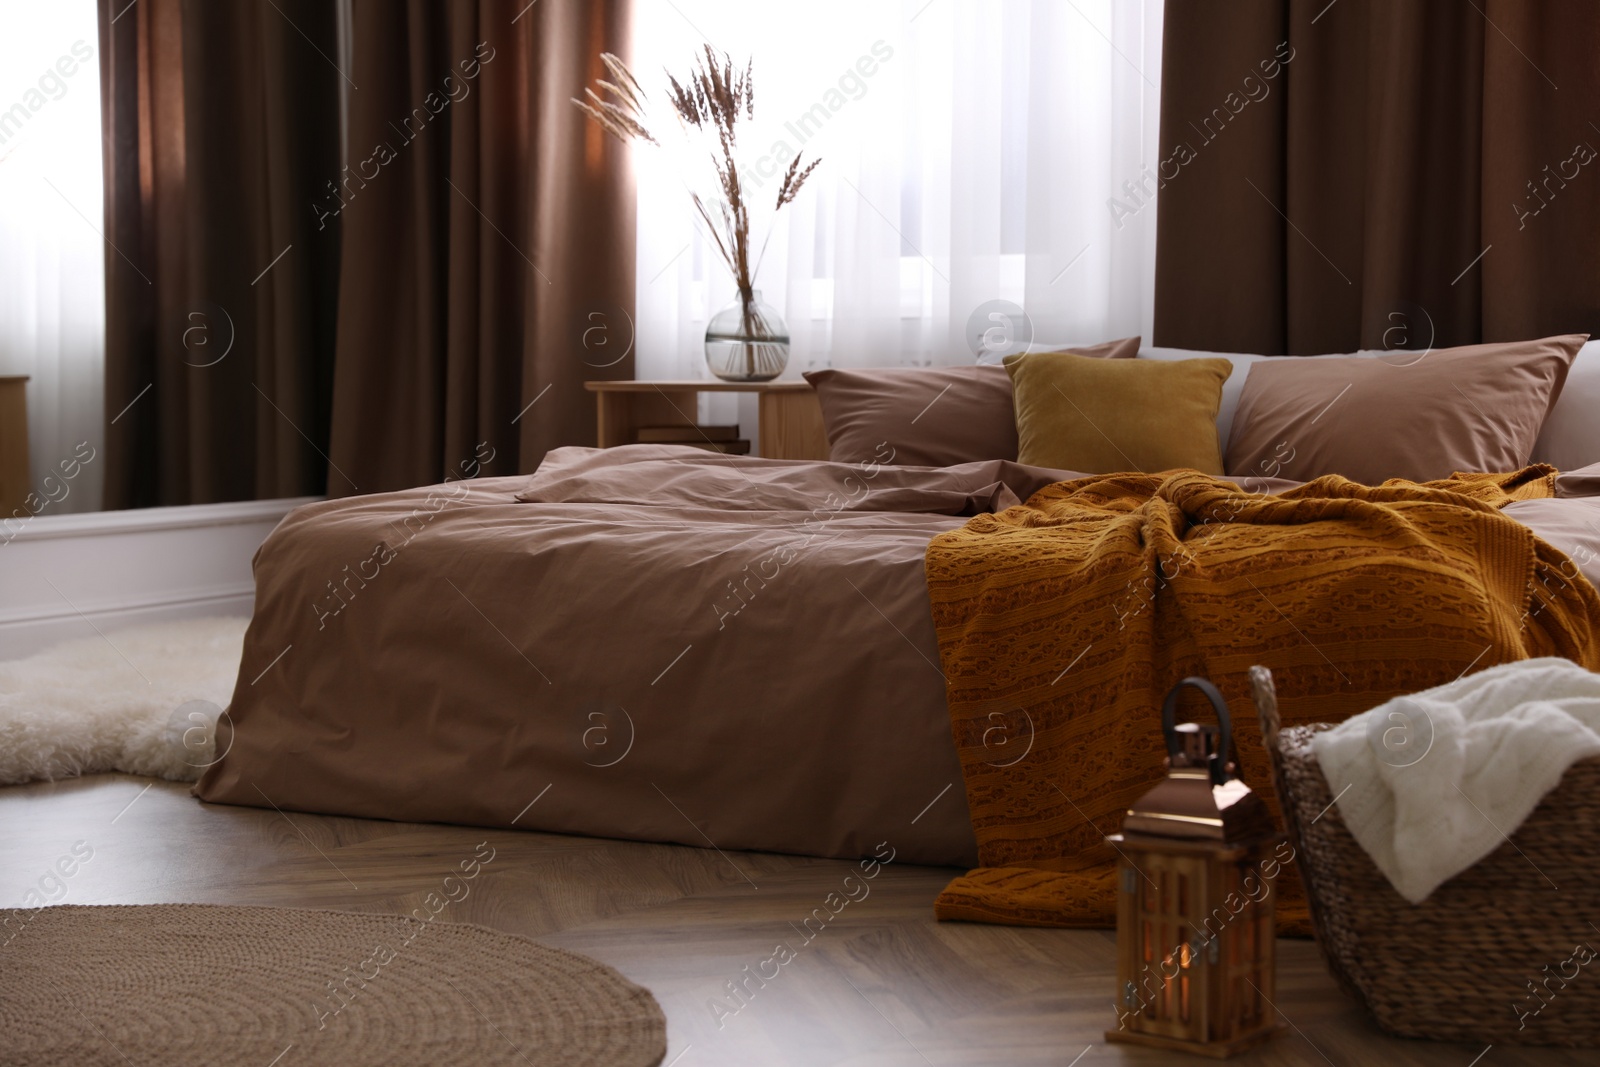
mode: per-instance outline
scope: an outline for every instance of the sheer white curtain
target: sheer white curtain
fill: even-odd
[[[28,375],[29,441],[33,488],[47,502],[42,515],[99,508],[103,463],[104,246],[97,17],[95,0],[0,0],[0,375]],[[96,458],[86,463],[78,445],[86,442]],[[63,462],[76,476],[62,479]]]
[[[651,98],[659,100],[664,67],[681,76],[704,44],[754,62],[756,133],[744,139],[742,172],[760,184],[748,200],[764,209],[753,224],[757,247],[766,233],[781,171],[796,150],[823,161],[799,199],[779,216],[756,281],[766,300],[785,316],[793,341],[788,377],[822,366],[955,364],[976,358],[968,333],[991,326],[995,300],[1021,306],[1036,340],[1087,343],[1151,331],[1155,210],[1137,186],[1156,159],[1162,0],[824,0],[801,6],[760,5],[738,0],[638,0],[634,67]],[[641,378],[705,378],[701,346],[707,316],[735,298],[731,280],[697,231],[679,170],[667,155],[639,149],[638,374]]]

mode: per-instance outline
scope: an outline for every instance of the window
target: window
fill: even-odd
[[[796,9],[714,0],[638,4],[633,66],[648,93],[658,98],[667,69],[681,76],[705,44],[754,63],[756,122],[741,144],[748,199],[763,206],[795,151],[824,160],[799,198],[772,225],[772,212],[752,213],[753,244],[759,248],[772,228],[756,284],[785,318],[793,341],[789,374],[826,365],[950,364],[973,360],[968,321],[997,299],[1018,305],[1037,341],[1091,342],[1139,333],[1148,325],[1153,281],[1154,208],[1114,217],[1108,203],[1156,157],[1161,0],[911,0],[901,4],[825,1]],[[701,249],[678,161],[640,148],[638,267],[640,377],[704,377],[701,341],[707,317],[736,296],[717,258]]]
[[[85,441],[100,455],[103,434],[104,262],[98,30],[95,0],[0,0],[0,183],[0,375],[27,375],[32,481],[37,488]],[[100,465],[89,461],[69,484],[50,494],[50,514],[99,508]]]

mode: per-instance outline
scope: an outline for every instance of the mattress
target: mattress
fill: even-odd
[[[290,513],[255,556],[256,603],[233,700],[218,729],[218,759],[195,788],[203,800],[328,814],[501,827],[845,858],[869,855],[886,842],[901,862],[971,867],[977,856],[951,733],[923,569],[927,541],[978,513],[1012,505],[1070,474],[996,461],[936,469],[854,464],[718,456],[678,446],[556,449],[532,476],[478,480],[312,504]],[[1600,477],[1566,476],[1561,499],[1512,504],[1511,513],[1571,556],[1590,581],[1600,581]]]

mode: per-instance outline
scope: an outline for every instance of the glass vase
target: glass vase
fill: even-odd
[[[710,371],[719,379],[738,382],[762,382],[777,378],[787,366],[790,340],[785,322],[775,310],[762,302],[759,289],[744,294],[716,313],[708,324],[704,342],[706,359]]]

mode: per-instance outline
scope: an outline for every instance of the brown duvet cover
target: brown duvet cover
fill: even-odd
[[[995,461],[939,469],[725,457],[674,446],[555,450],[532,476],[472,481],[307,505],[288,516],[256,554],[256,603],[234,699],[218,734],[220,759],[195,789],[207,801],[402,820],[436,821],[845,857],[865,855],[887,840],[903,862],[969,865],[976,857],[947,712],[922,565],[927,542],[979,512],[1013,505],[1064,474]]]
[[[927,542],[984,511],[1002,509],[1071,474],[994,461],[937,469],[716,456],[668,445],[556,450],[533,476],[472,481],[308,505],[290,514],[258,550],[256,607],[232,704],[218,732],[219,760],[195,788],[206,801],[401,820],[448,822],[842,857],[867,855],[886,840],[902,862],[971,866],[977,856],[951,730],[924,572]],[[1571,556],[1592,581],[1600,578],[1600,497],[1511,504],[1510,513]],[[1589,495],[1596,479],[1567,476],[1566,492]]]

